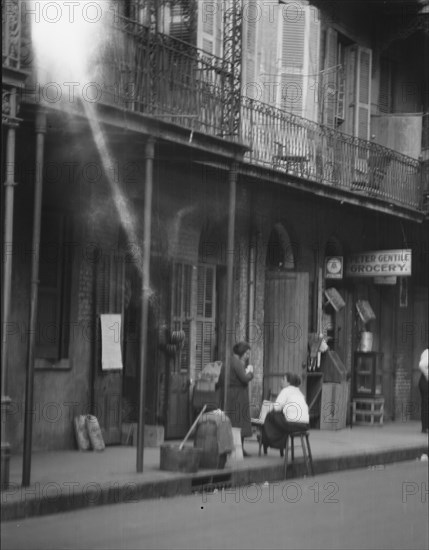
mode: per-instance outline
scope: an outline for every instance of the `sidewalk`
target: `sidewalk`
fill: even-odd
[[[269,449],[267,456],[258,457],[258,445],[255,439],[245,441],[245,449],[252,454],[232,468],[221,470],[200,469],[196,474],[185,474],[160,470],[160,448],[144,448],[144,473],[136,473],[136,448],[127,446],[107,447],[104,452],[82,452],[75,450],[34,453],[32,459],[31,487],[21,488],[22,456],[12,456],[10,466],[10,489],[1,493],[1,520],[5,521],[72,510],[99,505],[123,502],[135,502],[142,499],[187,495],[197,491],[210,491],[217,487],[234,487],[247,484],[277,481],[283,479],[283,460],[277,450]],[[371,467],[399,461],[420,459],[422,454],[428,454],[428,436],[421,433],[420,423],[415,421],[389,423],[382,427],[370,427],[356,426],[337,431],[311,430],[310,440],[313,457],[315,475],[347,469]],[[294,465],[288,471],[288,479],[302,477],[304,473],[301,450],[297,444]]]

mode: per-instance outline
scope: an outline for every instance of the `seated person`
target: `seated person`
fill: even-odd
[[[264,453],[268,446],[280,449],[284,449],[287,434],[294,432],[305,430],[309,428],[309,412],[305,397],[299,388],[301,381],[300,377],[292,373],[287,372],[282,379],[282,384],[283,388],[279,394],[274,405],[274,410],[268,413],[263,426],[262,435],[262,443],[264,447]]]

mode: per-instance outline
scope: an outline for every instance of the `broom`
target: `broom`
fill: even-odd
[[[197,417],[183,440],[180,444],[179,446],[179,450],[182,450],[184,445],[194,429],[200,419],[205,411],[207,407],[207,404],[205,404]]]

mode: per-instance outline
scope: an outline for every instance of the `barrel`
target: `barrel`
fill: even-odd
[[[218,437],[217,430],[218,430],[216,422],[212,420],[204,420],[198,424],[194,440],[194,447],[201,449],[202,453],[200,459],[200,468],[223,469],[226,461],[226,453],[219,454]]]

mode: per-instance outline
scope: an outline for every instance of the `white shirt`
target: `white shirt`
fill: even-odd
[[[274,405],[274,409],[278,411],[282,410],[284,414],[286,421],[290,422],[305,423],[309,423],[309,413],[307,404],[304,396],[300,389],[291,385],[282,389],[278,396]]]
[[[419,363],[419,368],[426,378],[427,380],[428,378],[428,349],[425,349],[421,355]]]

